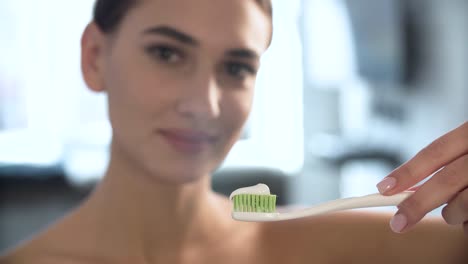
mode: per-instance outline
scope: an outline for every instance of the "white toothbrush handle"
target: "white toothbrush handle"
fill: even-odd
[[[385,206],[393,206],[397,205],[410,196],[415,192],[409,191],[404,191],[406,192],[399,193],[392,196],[385,196],[378,193],[359,197],[355,197],[340,199],[335,200],[327,202],[302,210],[285,213],[281,213],[276,216],[277,220],[283,220],[292,219],[316,215],[324,213],[332,212],[342,210],[362,208],[376,207]]]

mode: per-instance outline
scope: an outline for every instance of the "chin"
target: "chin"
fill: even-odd
[[[192,184],[198,182],[209,175],[210,175],[209,171],[207,170],[185,168],[182,171],[179,167],[178,169],[174,169],[166,171],[160,171],[162,170],[155,171],[153,170],[150,174],[152,179],[163,184],[168,185],[175,185]]]
[[[203,177],[182,176],[182,178],[180,175],[173,177],[159,177],[155,178],[155,180],[164,185],[169,185],[173,186],[186,185],[193,184],[199,182]]]

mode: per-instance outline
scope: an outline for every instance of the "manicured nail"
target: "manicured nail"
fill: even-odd
[[[385,177],[381,182],[377,184],[377,187],[380,193],[382,194],[386,192],[394,187],[395,187],[396,183],[396,179],[392,177]]]
[[[407,224],[407,220],[406,216],[400,213],[398,213],[391,219],[390,224],[390,226],[393,232],[399,233],[405,228]]]

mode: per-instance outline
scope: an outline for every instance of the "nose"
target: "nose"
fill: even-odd
[[[187,85],[181,89],[181,95],[177,104],[177,112],[184,116],[199,119],[213,119],[220,115],[220,93],[217,80],[214,74],[202,74],[194,74],[194,78],[187,78]]]

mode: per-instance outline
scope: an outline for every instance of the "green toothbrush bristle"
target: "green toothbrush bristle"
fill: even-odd
[[[249,212],[268,213],[272,213],[276,211],[276,195],[267,195],[245,194],[241,194],[233,196],[234,212]]]

